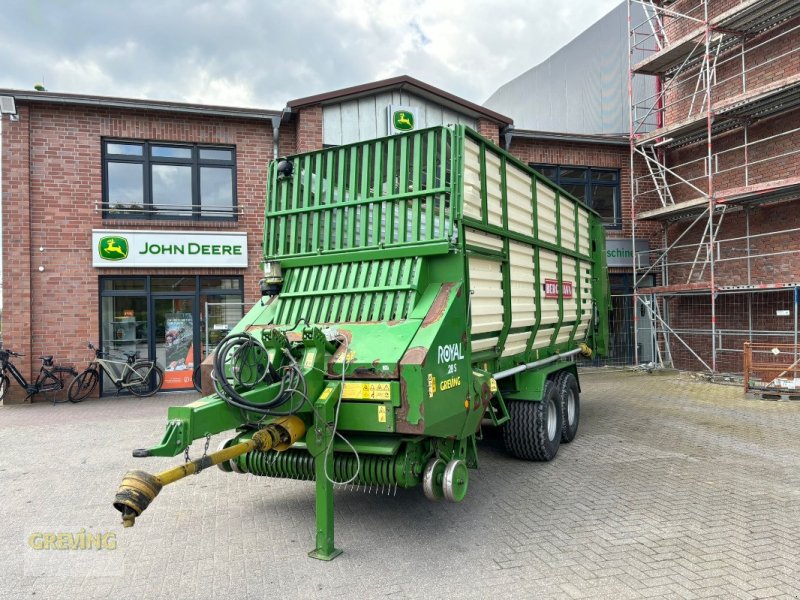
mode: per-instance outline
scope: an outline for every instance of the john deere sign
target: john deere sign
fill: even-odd
[[[93,267],[173,267],[177,268],[192,267],[240,268],[247,267],[247,233],[239,233],[152,231],[120,231],[94,230],[92,235],[93,257]]]
[[[387,110],[388,112],[388,129],[390,134],[400,133],[410,131],[415,129],[415,109],[405,106],[389,105]]]

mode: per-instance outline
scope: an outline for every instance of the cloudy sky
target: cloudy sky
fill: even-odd
[[[306,0],[217,0],[213,2],[182,0],[135,1],[107,0],[32,0],[6,3],[0,13],[0,88],[28,89],[41,82],[52,91],[280,109],[288,100],[406,73],[480,104],[502,84],[539,63],[616,6],[622,0],[461,0]]]

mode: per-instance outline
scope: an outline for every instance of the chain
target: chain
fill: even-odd
[[[187,445],[185,449],[184,454],[185,462],[188,463],[190,462],[189,451],[189,445]]]
[[[211,434],[207,432],[205,439],[205,443],[204,447],[203,456],[204,457],[207,455],[210,443],[211,438]]]

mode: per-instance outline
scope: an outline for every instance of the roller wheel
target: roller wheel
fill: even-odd
[[[551,461],[556,455],[561,441],[562,423],[561,405],[556,383],[549,379],[545,384],[543,399],[539,401],[515,400],[507,403],[510,419],[503,429],[503,439],[506,450],[515,457],[534,461]]]
[[[233,460],[226,460],[228,461],[223,461],[217,464],[217,467],[224,472],[229,473],[234,471],[233,464],[232,466]],[[234,438],[226,438],[220,442],[216,450],[217,452],[222,450],[228,447],[232,444]]]
[[[426,497],[430,500],[437,501],[441,499],[444,495],[442,484],[446,466],[443,460],[439,458],[432,458],[427,464],[423,476],[423,491]]]
[[[561,443],[569,443],[575,438],[578,430],[580,413],[580,403],[579,392],[576,378],[571,372],[563,372],[558,381],[558,392],[561,403],[562,423]]]
[[[461,460],[450,460],[445,468],[442,488],[446,499],[451,502],[459,502],[463,500],[467,493],[469,476],[467,467],[465,462]]]

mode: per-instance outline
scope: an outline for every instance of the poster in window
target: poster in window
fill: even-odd
[[[176,312],[165,315],[165,368],[163,389],[184,389],[192,387],[192,374],[194,366],[193,331],[193,322],[192,313],[186,312]]]

